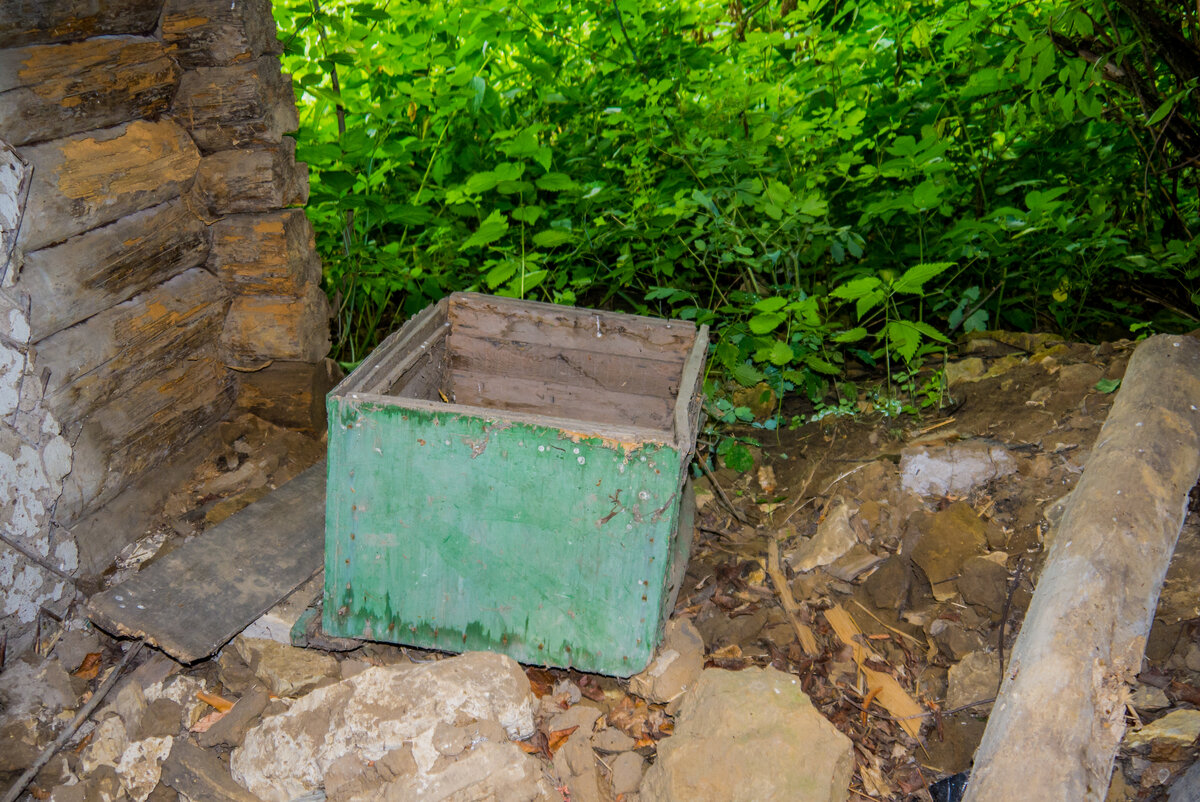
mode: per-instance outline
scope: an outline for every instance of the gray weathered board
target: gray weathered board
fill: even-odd
[[[102,629],[122,636],[141,637],[183,663],[191,663],[209,656],[322,568],[324,549],[326,463],[321,461],[278,489],[150,565],[120,585],[93,596],[88,605],[89,618]]]

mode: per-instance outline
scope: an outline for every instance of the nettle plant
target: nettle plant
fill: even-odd
[[[802,0],[779,3],[638,2],[634,0],[435,0],[419,4],[364,0],[276,0],[275,11],[302,109],[297,156],[310,165],[312,218],[336,315],[335,355],[350,367],[409,315],[450,291],[464,289],[697,320],[714,331],[711,418],[779,426],[781,401],[790,393],[807,398],[810,418],[859,409],[844,375],[852,362],[881,369],[883,389],[868,395],[889,414],[919,410],[937,394],[926,364],[958,332],[987,328],[1041,328],[1121,336],[1145,321],[1160,329],[1195,328],[1200,277],[1194,233],[1200,226],[1194,138],[1198,76],[1176,74],[1122,3]],[[1194,49],[1187,16],[1150,5]],[[735,388],[752,388],[769,403],[734,402]],[[1112,76],[1142,74],[1136,93]]]

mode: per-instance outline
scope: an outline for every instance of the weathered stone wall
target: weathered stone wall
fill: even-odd
[[[0,0],[0,631],[26,639],[42,606],[55,611],[73,600],[76,579],[100,571],[134,531],[80,549],[73,528],[226,414],[241,392],[242,405],[294,427],[313,426],[313,393],[328,346],[328,314],[310,225],[300,209],[308,194],[307,169],[294,161],[295,142],[283,135],[298,125],[290,76],[281,73],[270,0]]]

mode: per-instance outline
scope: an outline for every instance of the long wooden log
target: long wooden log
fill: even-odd
[[[253,295],[235,297],[231,305],[222,336],[223,352],[230,365],[259,368],[266,362],[273,360],[316,362],[325,356],[330,347],[328,301],[319,286],[314,283],[308,285],[301,297],[288,297]]]
[[[1060,523],[980,745],[966,798],[978,802],[1015,799],[1102,800],[1107,794],[1115,753],[1123,736],[1127,686],[1138,672],[1159,594],[1186,512],[1188,495],[1200,474],[1200,341],[1188,336],[1159,335],[1143,342],[1132,356],[1121,388]]]
[[[219,339],[227,298],[218,281],[203,269],[194,268],[152,289],[41,341],[37,346],[37,362],[40,371],[49,371],[45,390],[47,406],[64,425],[85,419],[99,407],[122,395],[130,387],[152,380],[170,366],[185,361]]]
[[[281,73],[279,61],[271,55],[249,62],[223,67],[198,68],[184,73],[173,107],[175,116],[190,132],[202,151],[211,152],[261,144],[279,144],[284,133],[295,130],[299,125],[290,75]]]
[[[81,40],[93,36],[124,34],[150,34],[155,29],[162,9],[162,0],[48,0],[0,0],[0,47]]]
[[[28,253],[180,196],[192,183],[201,156],[188,133],[174,122],[164,120],[156,122],[136,121],[110,128],[21,148],[17,151],[35,168],[23,224],[18,236],[18,245]]]
[[[307,286],[321,281],[321,264],[315,250],[315,234],[303,210],[290,209],[271,213],[231,215],[212,224],[213,246],[206,265],[230,292],[237,295],[300,296]]]
[[[180,68],[167,56],[162,43],[152,38],[123,36],[95,38],[72,44],[40,45],[0,51],[0,137],[15,145],[55,139],[136,119],[156,116],[167,109],[180,74]]]
[[[177,199],[125,217],[113,223],[71,238],[61,244],[25,254],[23,269],[16,282],[16,291],[29,294],[32,298],[54,300],[30,304],[30,324],[33,341],[37,341],[126,300],[204,262],[209,251],[209,228],[191,211],[184,199]]]
[[[214,216],[272,210],[307,203],[309,187],[306,164],[295,162],[295,141],[285,136],[280,146],[219,151],[201,159],[197,175],[195,190],[205,208]]]
[[[236,3],[225,0],[167,0],[163,10],[162,35],[172,54],[184,68],[225,65],[254,59],[279,49],[269,0],[242,0]]]

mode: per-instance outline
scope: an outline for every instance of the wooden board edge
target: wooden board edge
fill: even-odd
[[[440,332],[443,336],[448,329],[447,311],[449,304],[449,296],[423,309],[407,321],[401,328],[384,339],[364,361],[330,392],[330,397],[357,392],[369,392],[389,386],[390,382],[385,381],[387,377],[400,372],[422,354],[420,345],[432,340]],[[390,359],[399,359],[398,363],[390,364]]]
[[[334,401],[368,403],[414,410],[424,412],[466,416],[493,422],[507,422],[558,430],[568,436],[577,436],[582,439],[597,437],[605,442],[621,444],[628,452],[649,444],[675,447],[671,431],[637,427],[619,427],[582,420],[450,403],[438,402],[370,393],[357,392],[338,396]]]
[[[603,320],[613,320],[635,325],[656,328],[681,327],[685,335],[696,331],[696,324],[690,321],[672,318],[656,318],[647,316],[557,304],[546,302],[510,298],[482,293],[459,291],[448,296],[452,304],[470,305],[471,303],[492,304],[539,315],[564,315],[581,319],[598,316]]]
[[[707,325],[701,325],[696,332],[696,337],[682,371],[674,415],[674,443],[680,453],[682,459],[694,452],[703,403],[703,375],[709,343]]]

